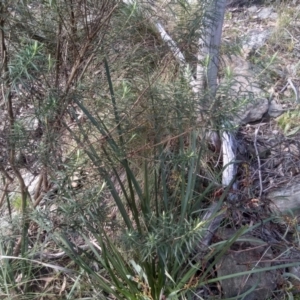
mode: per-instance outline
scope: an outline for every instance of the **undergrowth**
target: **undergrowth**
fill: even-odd
[[[231,120],[249,100],[232,93],[233,75],[229,67],[223,73],[225,80],[219,85],[216,98],[206,91],[194,94],[185,74],[194,75],[198,62],[194,55],[201,35],[206,2],[196,8],[185,3],[171,4],[167,8],[179,19],[169,27],[191,66],[187,71],[182,69],[149,20],[149,16],[134,3],[129,5],[115,1],[99,1],[78,4],[59,1],[21,3],[0,4],[2,17],[7,12],[7,19],[1,19],[2,49],[9,51],[9,60],[3,62],[3,100],[7,104],[3,140],[3,158],[0,165],[3,187],[3,195],[0,202],[10,219],[10,232],[1,236],[0,251],[0,299],[200,299],[212,297],[221,298],[218,282],[230,278],[297,265],[293,263],[261,269],[253,267],[243,273],[218,277],[216,271],[223,257],[240,236],[256,228],[262,224],[235,224],[226,220],[229,209],[226,200],[232,186],[222,187],[222,159],[217,150],[210,147],[204,137],[213,131],[223,132],[234,129]],[[219,226],[236,226],[236,232],[229,238],[206,242],[210,237],[212,220],[223,219]],[[286,122],[296,123],[291,112],[287,121],[284,116],[277,122],[288,132]],[[18,152],[26,156],[22,164],[16,160]],[[16,29],[20,37],[6,34]],[[48,18],[42,19],[36,10],[40,10]],[[21,22],[26,15],[28,20],[23,27]],[[19,184],[12,183],[11,172]],[[32,123],[25,118],[26,114],[32,116]],[[250,289],[240,296],[248,296]],[[30,189],[33,181],[36,188]],[[199,106],[206,108],[199,112]]]

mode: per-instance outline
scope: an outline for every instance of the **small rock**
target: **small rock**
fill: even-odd
[[[70,178],[71,182],[71,187],[75,189],[78,189],[82,187],[83,186],[83,182],[82,182],[86,177],[87,174],[81,170],[74,172],[73,176]]]
[[[276,101],[274,100],[272,100],[269,105],[268,114],[271,117],[275,118],[279,116],[283,113],[286,111],[283,109],[281,104],[276,103]]]
[[[258,8],[258,7],[254,5],[254,6],[249,7],[247,10],[249,13],[253,13],[257,12]]]
[[[270,267],[273,256],[272,251],[270,250],[266,252],[267,244],[265,247],[263,241],[259,239],[250,236],[249,239],[252,242],[235,242],[231,247],[227,254],[222,258],[221,262],[217,267],[217,273],[218,277],[235,274],[251,270],[252,268],[256,270],[260,268]],[[224,293],[224,298],[229,298],[237,296],[247,292],[254,286],[257,286],[253,291],[246,295],[241,299],[251,300],[262,299],[267,299],[272,296],[272,292],[276,287],[276,271],[264,271],[264,272],[249,274],[250,275],[239,276],[223,280],[221,282],[222,289]],[[264,262],[260,262],[261,257]],[[254,242],[255,239],[258,242]]]
[[[266,98],[262,98],[250,103],[242,110],[242,111],[238,113],[236,118],[235,118],[234,122],[242,125],[254,122],[261,120],[264,114],[268,112],[269,104],[267,99]]]
[[[291,77],[295,77],[297,76],[298,68],[297,64],[287,64],[286,67],[285,66],[288,75],[287,76]]]
[[[271,209],[275,212],[282,214],[286,213],[290,211],[295,215],[300,215],[300,184],[296,182],[296,183],[292,184],[288,184],[282,187],[275,189],[267,195],[267,198],[272,200]]]
[[[247,105],[241,105],[240,110],[237,114],[233,121],[235,125],[240,125],[249,123],[261,120],[264,114],[267,113],[269,106],[268,99],[261,97],[264,93],[260,87],[256,79],[256,75],[251,68],[251,64],[244,58],[239,56],[232,56],[230,60],[229,65],[234,75],[234,80],[231,86],[231,91],[232,95],[235,95],[235,98],[239,97],[241,102],[247,99]]]
[[[244,53],[248,55],[250,52],[258,49],[265,45],[266,40],[270,37],[271,33],[272,32],[268,29],[262,31],[258,30],[250,30],[244,38],[243,47],[242,45],[243,51]]]
[[[77,189],[75,188],[79,188],[81,187],[81,183],[80,174],[77,172],[75,172],[73,176],[71,178],[71,184],[72,188]]]
[[[260,12],[259,12],[257,16],[259,17],[257,18],[264,19],[268,19],[271,15],[273,12],[273,8],[269,7],[264,7],[266,8],[262,8]]]
[[[272,14],[268,17],[270,18],[268,19],[277,20],[278,16],[279,15],[275,12],[271,13]]]

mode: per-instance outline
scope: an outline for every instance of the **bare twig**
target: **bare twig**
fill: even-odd
[[[4,202],[5,197],[7,194],[9,183],[6,183],[4,187],[3,193],[0,199],[0,208],[1,208]]]
[[[232,188],[233,192],[229,192],[228,195],[228,200],[232,202],[237,201],[237,195],[236,191],[238,186],[235,180],[237,172],[237,167],[235,162],[236,158],[236,144],[234,136],[232,133],[226,132],[224,131],[222,135],[222,142],[223,162],[222,183],[224,187],[228,187],[228,186],[232,185]]]
[[[34,203],[33,204],[33,208],[36,208],[39,204],[43,198],[44,196],[42,192],[41,194],[39,194],[38,198],[36,198]]]
[[[299,94],[298,90],[293,83],[291,79],[292,78],[288,78],[288,82],[293,90],[295,94],[295,97],[296,103],[299,103]]]
[[[155,26],[164,42],[166,42],[174,56],[178,61],[181,67],[185,70],[186,74],[185,74],[188,80],[189,81],[194,93],[197,93],[197,83],[193,78],[191,74],[189,74],[189,70],[190,68],[188,64],[187,64],[184,56],[175,42],[167,33],[163,27],[159,22],[155,22]]]
[[[41,191],[41,187],[43,182],[43,171],[42,171],[39,176],[40,176],[35,188],[34,200],[36,200],[39,196]]]
[[[261,163],[258,150],[257,143],[257,136],[260,126],[259,127],[255,129],[255,136],[254,143],[255,151],[258,163],[258,168],[259,180],[260,188],[259,197],[263,196],[262,195],[263,189],[262,179],[261,170]]]

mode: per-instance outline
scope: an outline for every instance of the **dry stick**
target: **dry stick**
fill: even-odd
[[[6,183],[4,187],[3,194],[1,198],[0,199],[0,208],[1,208],[4,202],[5,196],[7,195],[7,191],[9,184],[10,183]]]
[[[35,200],[39,197],[41,190],[41,188],[43,180],[43,170],[40,174],[40,176],[35,188],[34,200]]]
[[[43,198],[44,196],[42,192],[38,197],[39,198],[35,199],[35,202],[33,204],[33,208],[36,208],[39,204]]]
[[[188,68],[188,64],[187,64],[184,56],[178,47],[175,42],[167,33],[164,29],[162,25],[158,22],[155,23],[156,28],[160,34],[162,39],[167,43],[170,49],[173,54],[177,59],[181,67],[185,68],[186,69]],[[197,85],[195,80],[192,78],[191,74],[185,74],[187,78],[189,81],[194,93],[196,94],[197,92],[196,85]]]
[[[93,40],[93,39],[100,30],[102,26],[104,26],[105,21],[107,21],[111,16],[113,12],[117,9],[118,5],[117,3],[112,9],[109,13],[99,25],[93,31],[87,39],[85,43],[79,51],[78,57],[73,66],[65,87],[64,92],[66,94],[67,94],[71,87],[71,83],[72,83],[75,77],[75,76],[80,68],[79,68],[87,51],[90,47]]]
[[[48,183],[47,172],[45,168],[41,173],[40,176],[39,181],[37,184],[37,191],[40,191],[37,193],[36,191],[34,198],[33,208],[36,208],[44,197],[44,195],[43,191],[46,191],[49,187],[48,188]],[[43,184],[43,188],[42,186]]]
[[[49,185],[47,171],[48,170],[44,170],[43,175],[43,189],[46,190],[50,187]]]
[[[87,60],[87,61],[83,67],[82,66],[82,71],[80,75],[78,77],[77,82],[80,82],[88,67],[92,61],[95,56],[96,51],[97,51],[103,42],[103,40],[105,35],[104,34],[97,44],[93,51],[93,52]]]
[[[235,158],[235,154],[232,148],[232,146],[234,143],[233,138],[234,140],[233,136],[226,132],[223,132],[222,138],[223,144],[222,142],[223,160],[223,164],[225,168],[224,169],[222,175],[222,183],[224,186],[228,186],[231,182],[234,177],[235,179],[236,173],[236,165],[234,164]],[[236,182],[233,186],[233,189],[236,189]],[[233,199],[234,197],[235,196],[231,195]]]
[[[299,103],[299,94],[297,89],[294,85],[291,79],[292,78],[288,78],[288,82],[292,88],[295,94],[295,99],[296,97],[295,101],[296,99],[296,103]]]
[[[261,163],[258,150],[257,143],[257,136],[260,126],[259,127],[255,129],[255,138],[254,143],[255,151],[258,163],[258,169],[259,179],[260,189],[259,198],[261,198],[263,190],[262,178],[261,171]]]

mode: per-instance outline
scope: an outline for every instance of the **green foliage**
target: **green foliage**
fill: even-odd
[[[220,187],[222,169],[211,163],[212,157],[203,138],[199,143],[199,135],[212,129],[219,129],[246,102],[230,97],[230,87],[234,78],[231,70],[227,68],[225,82],[219,86],[218,95],[213,98],[203,92],[195,96],[184,74],[144,12],[138,4],[126,5],[118,1],[21,1],[14,3],[7,27],[13,34],[6,37],[9,51],[7,95],[12,94],[13,117],[9,121],[9,142],[15,152],[23,152],[33,158],[34,164],[28,167],[30,175],[39,172],[46,177],[37,195],[31,195],[33,201],[26,207],[19,196],[12,203],[13,208],[22,210],[21,240],[14,236],[1,240],[0,289],[8,298],[40,299],[52,296],[64,299],[192,299],[197,288],[219,281],[214,270],[228,249],[247,229],[242,227],[231,239],[206,246],[202,244],[211,220],[217,213],[204,220],[205,210],[212,200],[216,187]],[[202,1],[199,6],[191,8],[186,1],[170,2],[169,11],[181,17],[169,28],[192,67],[188,71],[192,76],[198,63],[195,57],[199,39],[205,30],[203,22],[207,1]],[[48,253],[57,254],[63,251],[63,256],[53,264],[41,262]],[[38,138],[28,124],[37,121],[43,132]],[[218,210],[223,213],[222,206],[230,187],[219,197]],[[206,107],[201,124],[197,124],[200,103]],[[81,188],[71,186],[76,172],[81,183]],[[29,116],[28,122],[20,112],[22,107]],[[17,250],[21,241],[23,246],[20,256]],[[44,278],[50,278],[49,283],[41,284]],[[247,274],[259,271],[250,269]],[[39,197],[43,200],[37,208]],[[29,195],[24,188],[25,199]],[[147,13],[154,13],[150,7]]]
[[[78,207],[82,212],[80,224],[76,230],[89,246],[85,260],[76,253],[75,246],[63,235],[55,235],[55,239],[62,244],[73,260],[93,278],[93,283],[99,286],[107,293],[121,299],[161,299],[165,296],[169,299],[180,299],[194,287],[190,283],[199,271],[205,273],[200,281],[205,280],[212,267],[204,271],[199,262],[193,261],[195,256],[195,248],[199,247],[206,231],[209,220],[203,222],[199,215],[207,194],[211,191],[212,185],[196,194],[196,179],[204,149],[196,147],[197,131],[185,132],[186,124],[182,121],[188,118],[190,112],[182,107],[185,85],[181,85],[176,89],[174,106],[170,105],[168,109],[172,117],[169,122],[164,124],[164,129],[172,128],[173,132],[179,133],[179,137],[175,139],[175,146],[169,149],[162,146],[164,137],[158,133],[155,138],[155,142],[142,159],[128,158],[127,136],[123,129],[123,124],[120,120],[119,106],[116,100],[109,64],[105,61],[107,77],[117,131],[112,135],[105,124],[105,120],[95,116],[80,100],[76,102],[93,126],[93,131],[107,137],[105,147],[98,149],[93,146],[83,126],[78,126],[87,146],[84,150],[106,184],[101,194],[105,199],[108,190],[120,216],[120,229],[109,238],[104,223],[100,221],[97,205],[84,211]],[[93,253],[93,258],[104,272],[105,279],[99,276],[90,266],[89,251]],[[162,126],[160,118],[153,118],[153,128]],[[92,244],[87,234],[91,232],[99,247]],[[72,129],[67,128],[77,142],[80,138]],[[185,144],[184,137],[188,139],[189,143]],[[105,164],[98,163],[102,161],[110,162]],[[111,173],[116,178],[113,182]],[[205,259],[210,260],[213,256],[209,256]]]
[[[283,131],[286,136],[288,136],[295,135],[300,129],[299,123],[300,117],[300,112],[297,108],[296,110],[287,111],[279,117],[277,119],[277,123],[279,126]]]
[[[44,71],[49,69],[49,67],[45,61],[45,56],[43,53],[43,45],[36,41],[32,42],[29,42],[23,45],[20,50],[16,54],[10,61],[9,68],[9,77],[10,77],[13,89],[17,91],[19,90],[19,85],[23,85],[25,88],[29,88],[28,83],[36,79]]]
[[[22,208],[22,200],[20,196],[16,195],[11,201],[12,208],[18,211],[19,212],[21,212]]]
[[[0,278],[1,296],[5,296],[9,298],[18,297],[21,288],[23,292],[29,296],[31,295],[30,289],[32,285],[32,280],[35,276],[34,274],[37,269],[35,269],[31,261],[24,259],[15,259],[13,251],[17,244],[12,242],[12,240],[2,241],[0,249],[1,260],[0,271]]]

